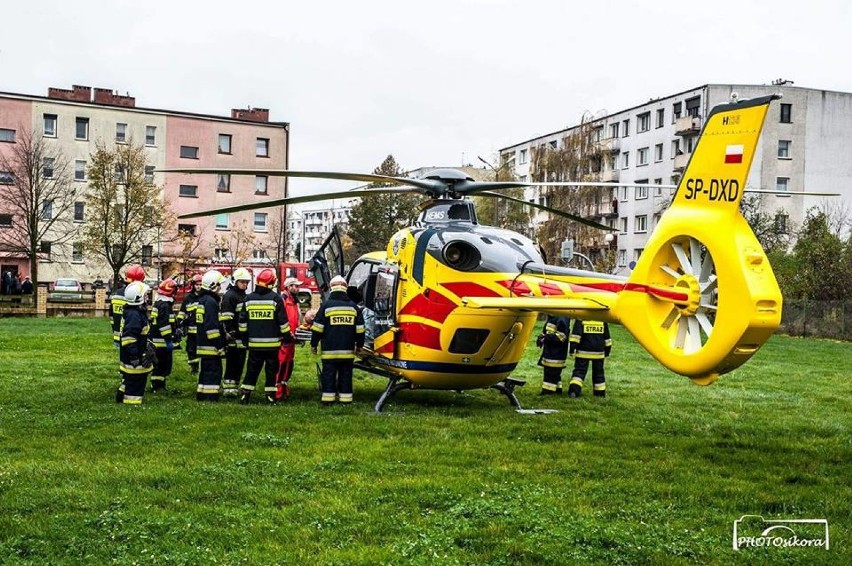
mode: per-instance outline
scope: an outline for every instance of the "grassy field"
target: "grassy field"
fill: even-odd
[[[356,373],[356,402],[351,406],[320,407],[310,351],[300,348],[292,399],[279,406],[197,403],[181,351],[167,394],[147,395],[143,407],[115,405],[117,363],[106,319],[6,319],[0,319],[0,558],[1,564],[569,564],[814,563],[852,564],[852,446],[850,439],[852,344],[776,336],[748,365],[704,389],[662,369],[622,329],[614,329],[614,351],[608,363],[608,398],[539,398],[541,375],[534,346],[515,375],[529,380],[518,396],[525,407],[559,409],[551,415],[518,415],[498,392],[400,392],[381,415],[371,413],[384,381]],[[732,523],[746,513],[769,519],[828,519],[831,550],[807,548],[732,549]]]

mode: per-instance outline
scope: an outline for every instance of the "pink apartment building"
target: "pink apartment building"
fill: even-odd
[[[228,117],[179,111],[137,107],[133,97],[115,94],[112,90],[75,85],[71,90],[50,88],[47,97],[0,92],[0,154],[10,152],[22,132],[31,131],[57,146],[70,163],[82,195],[86,188],[85,167],[98,141],[144,144],[154,183],[163,188],[163,197],[177,214],[193,211],[285,197],[287,193],[286,178],[265,176],[189,175],[152,171],[175,167],[219,167],[231,169],[282,169],[288,166],[289,144],[289,123],[269,122],[269,110],[259,108],[233,109]],[[272,233],[280,207],[180,221],[177,228],[196,235],[192,254],[197,267],[220,262],[229,254],[220,244],[240,230],[249,232],[254,240],[251,256],[257,263],[278,256],[277,248],[282,244]],[[39,279],[44,282],[60,277],[75,277],[85,283],[110,272],[96,257],[87,257],[76,242],[52,246],[48,240],[39,259]],[[181,252],[174,242],[174,234],[160,234],[156,243],[141,250],[151,278],[168,276],[176,269]],[[29,274],[28,260],[0,251],[0,271],[12,270],[24,276]],[[14,230],[16,222],[13,212],[0,210],[0,230]],[[85,223],[85,202],[82,196],[71,212],[74,222]],[[3,192],[4,172],[0,170],[0,204]]]

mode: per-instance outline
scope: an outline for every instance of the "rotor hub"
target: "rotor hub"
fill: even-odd
[[[696,314],[700,306],[701,294],[701,290],[699,280],[695,275],[689,274],[682,274],[676,281],[674,285],[677,289],[687,294],[688,298],[685,303],[676,303],[677,308],[682,316],[692,316]]]

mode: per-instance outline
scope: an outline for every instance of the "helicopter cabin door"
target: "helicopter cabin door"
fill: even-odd
[[[328,297],[330,287],[329,283],[332,278],[338,275],[343,276],[345,270],[343,253],[337,226],[333,226],[330,234],[319,249],[309,261],[309,269],[316,281],[316,282],[323,301]]]
[[[383,262],[372,260],[359,260],[350,270],[348,282],[350,295],[363,309],[366,330],[365,345],[369,348],[374,349],[379,353],[392,357],[395,353],[396,319],[395,307],[398,278],[398,267]]]

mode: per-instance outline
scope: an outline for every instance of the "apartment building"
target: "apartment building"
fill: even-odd
[[[805,195],[762,195],[760,199],[763,210],[773,215],[779,225],[792,231],[801,225],[810,207],[825,205],[852,210],[852,161],[843,155],[852,139],[852,94],[792,86],[792,82],[780,80],[768,85],[708,84],[663,97],[623,110],[594,118],[584,126],[592,137],[592,149],[599,153],[598,166],[586,180],[630,183],[677,184],[694,149],[705,118],[714,106],[729,102],[734,96],[742,100],[779,92],[783,97],[771,104],[748,180],[747,187],[784,191],[839,192],[841,197],[829,198]],[[617,250],[618,272],[627,272],[643,250],[674,190],[639,187],[606,189],[597,205],[588,207],[584,214],[591,219],[612,226],[615,237],[611,245]],[[523,181],[531,180],[531,165],[535,152],[544,147],[559,148],[566,137],[582,127],[577,125],[518,143],[499,150],[503,162],[513,164],[516,177]],[[539,189],[530,187],[525,194],[527,200],[546,204],[547,195]],[[543,222],[547,214],[534,215],[534,223]]]
[[[182,167],[242,169],[280,169],[288,167],[289,123],[269,121],[269,110],[260,108],[232,109],[230,116],[219,116],[180,111],[137,107],[135,98],[106,89],[75,85],[70,90],[50,87],[46,96],[0,92],[0,152],[10,152],[19,135],[32,132],[60,150],[73,169],[74,182],[80,185],[79,200],[69,212],[81,229],[86,220],[87,164],[98,143],[143,145],[147,156],[146,176],[162,190],[162,196],[176,214],[219,207],[255,202],[286,196],[287,179],[260,175],[189,175],[155,172],[160,169]],[[213,263],[222,254],[221,243],[237,230],[246,230],[254,236],[254,257],[272,256],[276,245],[270,229],[273,210],[260,210],[180,221],[171,233],[158,233],[155,242],[139,251],[151,278],[169,276],[182,254],[174,237],[178,229],[195,235],[191,254],[197,266]],[[61,245],[52,245],[49,239],[41,242],[39,278],[43,283],[59,277],[73,277],[87,283],[100,274],[104,279],[111,273],[106,263],[84,252],[80,243],[73,240]],[[0,269],[29,274],[28,260],[0,252]],[[0,229],[14,230],[17,222],[13,214],[0,214]],[[3,191],[4,174],[0,171],[0,196]],[[219,236],[219,247],[214,241]]]
[[[292,210],[288,218],[287,225],[288,256],[298,261],[307,262],[319,249],[331,232],[333,226],[340,225],[345,232],[353,206],[360,200],[355,198],[352,199],[336,199],[327,201],[328,205],[321,208],[309,208],[298,210]]]

